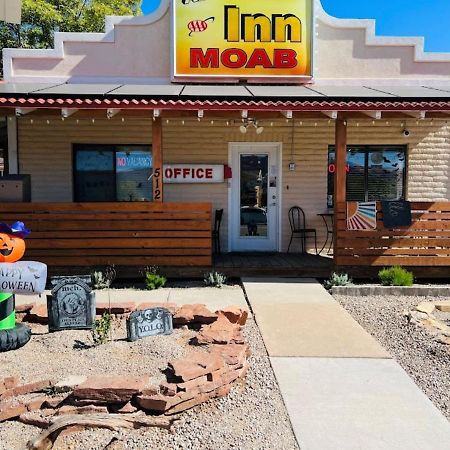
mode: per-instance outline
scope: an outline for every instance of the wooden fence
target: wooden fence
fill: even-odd
[[[33,233],[26,239],[27,247],[24,259],[41,261],[52,267],[92,267],[109,265],[142,267],[148,265],[187,267],[212,266],[211,228],[211,204],[207,203],[132,203],[9,203],[0,205],[0,221],[10,224],[20,219]]]
[[[384,229],[381,203],[377,202],[377,230],[371,231],[348,231],[346,225],[346,204],[340,204],[338,210],[343,212],[337,214],[337,228],[335,252],[335,266],[390,266],[394,265],[407,266],[450,266],[450,202],[412,202],[412,222],[411,226],[392,229]]]

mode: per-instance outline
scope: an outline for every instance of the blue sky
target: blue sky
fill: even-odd
[[[413,36],[425,36],[425,47],[426,51],[450,52],[450,0],[322,0],[323,7],[331,15],[343,18],[373,18],[377,20],[376,31],[378,35]],[[148,13],[154,10],[159,4],[159,0],[143,0],[143,13]]]

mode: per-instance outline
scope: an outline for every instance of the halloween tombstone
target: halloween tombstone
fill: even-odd
[[[145,337],[159,335],[168,335],[172,334],[173,330],[172,315],[166,308],[151,308],[146,310],[136,311],[131,314],[127,320],[127,334],[128,340],[132,342]]]
[[[31,329],[23,324],[16,324],[15,304],[14,294],[18,293],[28,295],[39,294],[44,291],[47,277],[47,265],[37,262],[18,261],[24,256],[26,246],[24,238],[31,233],[22,222],[17,222],[10,226],[1,222],[0,227],[0,351],[7,351],[14,350],[23,346],[31,339]]]
[[[95,295],[90,286],[90,277],[55,277],[50,280],[53,286],[51,293],[47,298],[49,321],[49,331],[57,331],[67,329],[92,329],[95,319],[96,308],[95,301]]]

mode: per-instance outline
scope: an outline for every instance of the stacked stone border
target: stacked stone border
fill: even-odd
[[[63,427],[68,430],[78,431],[84,427],[102,426],[108,428],[107,424],[113,420],[115,427],[138,428],[142,426],[156,426],[168,428],[177,414],[214,398],[226,396],[234,384],[245,378],[249,367],[248,357],[251,353],[242,332],[248,316],[248,312],[235,305],[212,313],[205,305],[197,304],[178,307],[174,304],[161,303],[146,303],[137,308],[166,307],[173,315],[174,326],[186,326],[198,331],[189,343],[192,349],[186,356],[169,361],[164,372],[166,379],[158,386],[150,385],[150,375],[135,377],[127,375],[95,376],[69,376],[63,380],[43,380],[21,385],[18,377],[0,378],[0,423],[9,420],[15,420],[44,429],[45,436],[29,443],[28,448],[51,448],[54,441],[47,436],[57,433],[55,439]],[[22,311],[23,319],[45,322],[46,305],[30,305]],[[113,310],[116,314],[125,315],[135,310],[137,306],[130,304],[114,305]],[[97,305],[97,314],[109,309],[108,305]],[[160,422],[153,420],[159,416]]]
[[[450,286],[417,285],[409,287],[390,286],[370,285],[356,285],[354,286],[336,286],[331,289],[332,295],[353,296],[409,296],[432,297],[450,297]]]
[[[446,313],[450,314],[450,301],[438,301],[436,302],[421,302],[413,311],[405,311],[405,315],[410,323],[421,327],[427,330],[433,337],[436,342],[446,345],[450,353],[450,326],[437,317],[437,312]]]

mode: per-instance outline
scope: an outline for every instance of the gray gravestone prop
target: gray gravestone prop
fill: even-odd
[[[49,327],[49,332],[70,329],[92,329],[94,324],[96,311],[95,296],[90,287],[91,280],[91,276],[71,276],[67,277],[52,277],[50,281],[53,287],[51,295],[47,296]]]
[[[145,337],[159,335],[169,335],[173,333],[172,315],[166,308],[152,308],[133,312],[127,320],[127,334],[128,340],[132,342]]]

